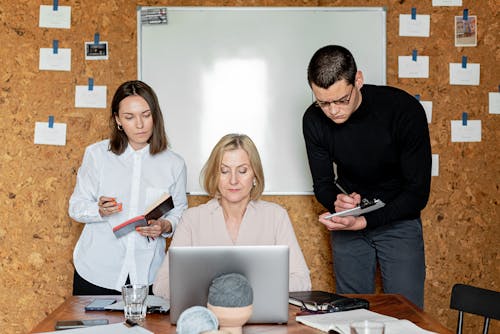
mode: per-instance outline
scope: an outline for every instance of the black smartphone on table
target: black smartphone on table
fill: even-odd
[[[106,325],[109,323],[108,319],[89,319],[85,320],[61,320],[56,322],[55,329],[57,330],[61,330],[78,328],[82,328],[91,326]]]
[[[110,305],[115,303],[117,301],[114,299],[95,299],[90,303],[85,306],[85,311],[104,311],[106,306]]]

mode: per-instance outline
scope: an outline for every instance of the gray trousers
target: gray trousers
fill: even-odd
[[[384,292],[400,294],[404,296],[422,309],[424,301],[425,259],[421,219],[399,221],[372,229],[367,229],[360,231],[331,231],[331,237],[333,260],[333,264],[336,282],[336,292],[340,294],[369,294],[375,292],[375,280],[376,266],[378,261],[381,272]]]

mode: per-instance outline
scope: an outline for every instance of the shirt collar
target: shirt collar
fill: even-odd
[[[216,211],[218,210],[222,210],[222,208],[219,202],[216,198],[212,198],[207,204],[209,208],[211,213]],[[250,210],[254,210],[256,207],[256,205],[255,201],[252,200],[248,203],[247,208],[247,212],[250,208]]]
[[[142,156],[147,153],[149,152],[149,145],[148,143],[145,147],[138,150],[134,150],[130,145],[127,145],[127,147],[122,155],[125,159],[134,155],[137,155]]]

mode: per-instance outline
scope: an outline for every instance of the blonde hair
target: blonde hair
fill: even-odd
[[[239,149],[243,149],[248,154],[251,167],[254,173],[255,181],[254,185],[251,190],[250,195],[250,200],[256,200],[260,198],[263,192],[265,186],[263,169],[259,153],[254,143],[247,135],[241,134],[227,134],[220,139],[213,149],[207,161],[204,166],[200,175],[200,180],[206,192],[212,197],[216,197],[220,196],[218,188],[220,177],[220,170],[223,156],[225,152]]]

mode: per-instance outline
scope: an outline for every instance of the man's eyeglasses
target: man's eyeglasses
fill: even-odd
[[[353,85],[350,92],[348,97],[344,99],[344,98],[339,100],[329,101],[318,101],[318,100],[315,102],[317,106],[321,108],[321,109],[325,109],[331,106],[331,104],[338,105],[342,105],[344,106],[349,104],[351,99],[352,93],[354,89],[355,86]]]

